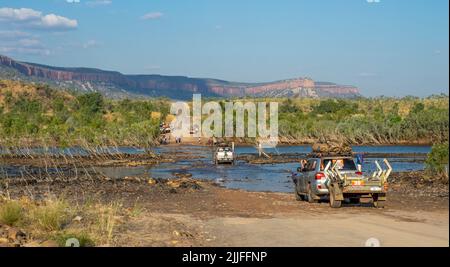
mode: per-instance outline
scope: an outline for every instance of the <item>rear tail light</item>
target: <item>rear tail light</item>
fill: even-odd
[[[322,180],[320,179],[325,178],[325,174],[323,173],[316,173],[315,178],[317,180]]]
[[[388,191],[388,189],[389,187],[387,182],[385,182],[384,185],[384,190],[387,191]]]

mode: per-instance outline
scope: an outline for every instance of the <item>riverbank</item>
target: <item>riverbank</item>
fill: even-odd
[[[114,143],[93,146],[88,146],[84,143],[75,142],[71,145],[67,144],[63,146],[57,143],[48,142],[44,143],[40,140],[26,139],[21,139],[19,140],[9,140],[8,144],[15,144],[15,148],[10,145],[0,144],[0,155],[9,155],[8,150],[42,150],[44,147],[51,150],[64,150],[68,148],[77,148],[84,149],[89,152],[92,152],[99,148],[105,148],[114,151],[121,148],[128,147],[136,148],[141,146],[131,143],[118,144]],[[199,138],[191,136],[182,138],[180,143],[176,143],[174,138],[169,134],[167,134],[168,144],[161,144],[154,140],[151,146],[146,146],[145,150],[151,151],[158,147],[175,147],[192,146],[211,147],[211,143],[212,139],[203,137]],[[398,140],[394,142],[375,142],[370,140],[357,142],[348,142],[347,145],[354,146],[370,146],[374,147],[389,146],[432,146],[434,143],[426,139],[422,140]],[[316,138],[296,139],[280,136],[276,147],[297,146],[311,146],[320,141]],[[256,147],[257,143],[253,138],[229,138],[225,140],[230,143],[234,142],[236,146],[247,147]]]
[[[0,149],[0,161],[4,166],[11,165],[25,165],[39,167],[51,165],[55,165],[61,167],[69,167],[78,164],[89,164],[92,166],[139,166],[199,158],[206,155],[210,157],[214,149],[211,145],[188,142],[180,144],[171,144],[154,147],[151,149],[145,149],[137,147],[105,147],[93,149],[86,149],[78,147],[64,148],[34,148]],[[268,148],[264,149],[266,154],[270,155],[270,159],[259,157],[255,146],[239,144],[235,146],[238,160],[256,164],[261,163],[271,163],[298,162],[303,157],[311,151],[311,145],[299,145],[295,146],[285,145],[280,145],[274,148]],[[366,158],[402,158],[419,161],[423,161],[431,150],[431,146],[382,145],[378,146],[353,146],[355,154],[362,154]],[[202,156],[194,155],[193,150],[201,150],[204,152]]]
[[[380,239],[383,246],[448,246],[448,185],[429,183],[418,179],[410,183],[410,177],[420,177],[422,173],[411,173],[407,175],[393,175],[386,209],[374,209],[370,203],[362,203],[358,205],[346,204],[342,209],[331,209],[327,203],[312,204],[295,201],[294,195],[289,193],[255,192],[227,189],[211,181],[193,179],[187,175],[179,174],[171,180],[142,177],[128,177],[124,179],[109,179],[101,178],[72,181],[59,181],[32,183],[3,183],[0,192],[3,198],[20,199],[26,198],[31,202],[41,203],[47,199],[63,199],[72,206],[83,207],[88,204],[97,207],[111,207],[112,203],[118,207],[115,214],[110,238],[107,243],[100,242],[91,245],[103,246],[286,246],[363,246],[366,239],[373,237]],[[34,239],[34,229],[27,229],[25,224],[22,228],[18,227],[26,236],[23,243],[7,238],[6,246],[48,245],[52,243],[42,239]],[[79,222],[75,222],[75,217],[89,225],[89,218],[82,209],[78,209],[79,213],[72,213],[67,229],[61,229],[65,233],[70,233]],[[322,227],[330,230],[326,237],[321,234]]]
[[[5,155],[0,158],[0,178],[10,178],[20,181],[24,179],[51,181],[91,180],[95,177],[102,177],[106,179],[122,179],[126,177],[139,176],[170,179],[177,173],[190,174],[195,178],[215,181],[230,188],[259,191],[292,192],[291,174],[298,168],[300,159],[304,158],[312,149],[308,146],[286,146],[265,150],[271,158],[259,158],[255,148],[236,146],[236,162],[233,166],[225,165],[215,165],[212,159],[214,149],[210,147],[182,145],[184,146],[162,146],[150,151],[137,148],[124,147],[108,150],[110,153],[101,153],[105,150],[87,153],[77,148],[69,148],[63,151],[49,150],[47,154],[40,151],[31,151],[18,155]],[[365,163],[362,170],[368,173],[373,173],[375,167],[374,160],[380,162],[386,157],[391,163],[395,172],[423,170],[425,157],[430,149],[429,147],[417,147],[397,146],[395,147],[354,147],[355,152],[364,153]]]
[[[357,142],[347,142],[346,144],[353,146],[396,146],[400,145],[405,146],[431,146],[434,144],[430,140],[426,139],[402,140],[390,141],[381,142],[383,141],[376,141],[367,139],[369,140],[360,140]],[[189,145],[194,146],[211,146],[212,139],[203,137],[200,138],[191,136],[181,138],[181,143],[176,143],[174,138],[170,134],[162,135],[167,137],[165,138],[169,142],[163,146],[176,147]],[[278,147],[287,146],[310,146],[314,144],[319,142],[319,138],[296,138],[281,136],[279,135],[277,145]],[[257,146],[257,141],[253,138],[225,138],[227,142],[234,142],[236,146],[253,147]]]
[[[296,201],[292,191],[291,172],[297,168],[299,157],[308,152],[308,147],[281,147],[276,151],[269,151],[273,159],[257,159],[253,148],[238,146],[238,163],[232,166],[214,165],[211,159],[213,150],[197,145],[168,145],[149,151],[122,147],[120,153],[97,153],[73,155],[74,149],[66,154],[40,156],[32,153],[2,156],[0,168],[0,246],[64,246],[67,238],[74,237],[81,240],[84,246],[343,246],[361,246],[369,233],[381,239],[383,246],[421,246],[420,241],[427,245],[448,245],[448,184],[428,179],[424,172],[412,172],[404,170],[423,168],[423,157],[417,159],[413,154],[427,155],[424,148],[397,147],[389,148],[360,147],[361,151],[373,153],[374,158],[367,158],[367,167],[376,157],[391,156],[394,168],[389,189],[387,209],[375,209],[370,202],[363,202],[359,205],[347,204],[340,210],[331,209],[326,201],[318,204],[312,204]],[[1,221],[4,206],[11,218],[16,218],[13,224]],[[320,229],[329,229],[333,233],[323,237]]]

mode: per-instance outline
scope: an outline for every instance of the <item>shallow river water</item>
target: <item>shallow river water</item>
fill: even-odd
[[[291,173],[295,171],[299,165],[298,163],[264,164],[249,164],[243,161],[239,161],[234,165],[214,165],[212,161],[213,149],[197,146],[183,146],[181,147],[160,147],[156,149],[156,153],[191,153],[194,159],[183,160],[173,163],[163,163],[156,166],[148,167],[123,167],[101,168],[102,172],[111,177],[118,177],[147,174],[151,177],[158,178],[172,178],[174,173],[190,173],[196,178],[216,180],[215,181],[229,188],[245,189],[251,191],[263,191],[292,192]],[[407,153],[426,154],[432,149],[427,146],[357,146],[353,148],[354,152],[379,153]],[[421,170],[424,168],[424,163],[413,158],[388,158],[395,172]],[[271,153],[287,154],[294,153],[308,153],[312,150],[310,146],[283,146],[276,149],[266,149],[265,151]],[[367,158],[363,168],[364,171],[371,172],[375,170],[374,162],[376,158]],[[237,154],[244,154],[257,153],[255,148],[251,147],[236,147]],[[380,163],[383,159],[378,159]]]

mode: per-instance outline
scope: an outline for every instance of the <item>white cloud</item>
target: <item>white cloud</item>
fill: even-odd
[[[43,28],[66,29],[72,29],[77,28],[78,24],[77,20],[68,19],[68,18],[60,16],[53,14],[50,14],[43,16],[40,21],[39,21],[34,25],[45,27]]]
[[[164,15],[163,13],[159,12],[151,12],[146,14],[141,17],[142,20],[153,20],[162,18]]]
[[[80,0],[66,0],[67,3],[80,3]]]
[[[27,21],[39,19],[42,15],[42,12],[36,11],[32,9],[26,8],[15,9],[11,8],[0,8],[0,21]]]
[[[21,55],[25,54],[32,55],[47,56],[51,54],[50,50],[46,49],[20,47],[12,46],[9,47],[5,46],[0,46],[0,53],[5,54],[14,54]]]
[[[25,38],[17,41],[18,44],[23,47],[32,47],[37,48],[37,47],[41,48],[43,47],[40,41],[40,40],[32,38]]]
[[[87,4],[87,5],[92,7],[99,6],[109,5],[113,3],[112,2],[111,0],[92,0],[85,3]]]
[[[0,53],[17,54],[25,54],[38,55],[45,56],[50,54],[50,50],[45,47],[45,46],[37,36],[25,32],[17,31],[0,31]]]
[[[99,46],[101,44],[95,40],[89,40],[83,44],[82,45],[83,48],[86,49]]]
[[[0,40],[13,40],[18,38],[29,37],[33,35],[31,34],[26,32],[18,31],[0,31]]]
[[[20,26],[31,27],[40,29],[55,30],[68,30],[77,28],[78,24],[77,20],[71,19],[61,16],[54,14],[50,14],[44,15],[42,12],[27,8],[14,9],[12,8],[0,8],[0,20],[15,25]]]

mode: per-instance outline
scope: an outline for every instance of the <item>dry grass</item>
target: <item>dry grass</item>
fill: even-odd
[[[97,231],[94,231],[98,234],[96,237],[97,239],[102,241],[105,245],[111,245],[113,240],[113,234],[119,219],[118,212],[120,208],[121,210],[121,205],[117,203],[113,203],[105,207],[105,206],[100,209],[97,219],[97,226],[96,224]]]
[[[56,241],[59,246],[64,246],[68,238],[75,238],[79,241],[81,246],[113,246],[117,227],[122,222],[121,218],[125,216],[135,216],[134,212],[123,209],[122,204],[114,202],[107,205],[91,202],[80,205],[73,205],[62,199],[52,198],[42,201],[31,201],[28,199],[24,198],[20,200],[15,200],[5,199],[0,201],[0,223],[12,226],[19,227],[25,231],[23,232],[30,233],[34,240],[51,240]]]
[[[57,199],[50,199],[41,204],[36,206],[32,208],[29,214],[29,218],[33,225],[37,226],[38,229],[49,232],[61,230],[64,226],[70,222],[73,211],[65,201]]]
[[[24,215],[22,206],[20,202],[18,201],[5,201],[1,203],[0,204],[0,223],[1,223],[12,226],[16,225],[16,224],[22,220]]]

